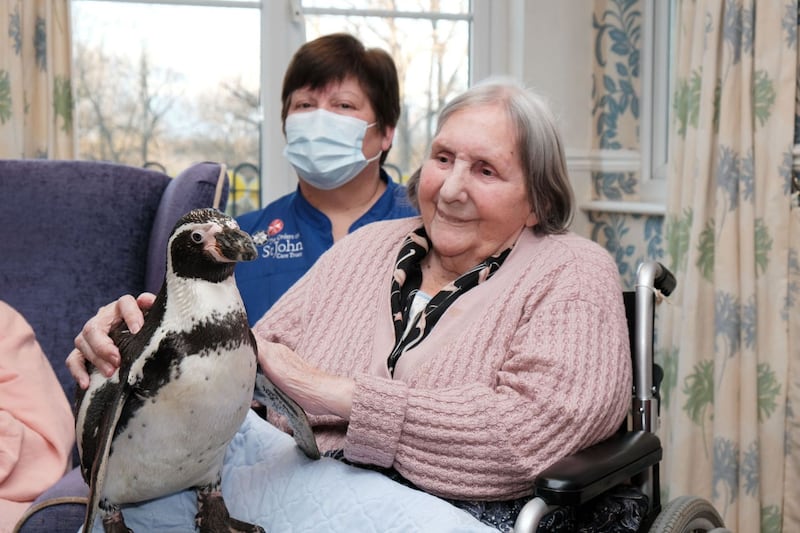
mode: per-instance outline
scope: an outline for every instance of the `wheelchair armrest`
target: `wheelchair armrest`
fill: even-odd
[[[633,431],[622,434],[618,434],[606,440],[559,461],[543,471],[534,482],[534,495],[543,499],[549,505],[575,505],[583,503],[619,484],[659,462],[662,456],[662,450],[659,438],[652,433],[643,431]]]

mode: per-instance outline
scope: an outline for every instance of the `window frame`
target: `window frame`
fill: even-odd
[[[640,176],[640,196],[643,202],[666,204],[669,146],[668,129],[671,110],[672,78],[672,61],[671,46],[673,42],[674,0],[644,0],[641,63],[642,80],[641,87],[640,146],[641,167]]]

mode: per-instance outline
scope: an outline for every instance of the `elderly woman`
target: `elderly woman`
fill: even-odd
[[[553,117],[538,97],[512,82],[496,80],[476,85],[443,108],[429,155],[408,187],[422,217],[372,223],[338,242],[254,325],[260,363],[266,374],[308,412],[321,450],[350,462],[385,469],[396,479],[453,502],[505,502],[470,507],[481,520],[500,526],[494,514],[513,515],[513,500],[530,494],[534,477],[556,460],[610,436],[620,424],[630,400],[630,354],[621,290],[614,261],[599,245],[568,232],[573,202],[561,142]],[[76,378],[85,383],[82,356],[92,361],[116,359],[116,350],[103,333],[122,318],[135,329],[143,322],[134,298],[126,297],[102,309],[75,341],[78,349],[68,362]]]

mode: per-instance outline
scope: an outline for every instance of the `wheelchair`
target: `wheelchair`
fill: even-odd
[[[635,290],[625,292],[624,296],[633,364],[633,389],[630,415],[614,436],[557,462],[541,473],[534,482],[534,498],[525,504],[516,518],[514,533],[536,533],[543,518],[560,507],[577,509],[617,487],[627,486],[637,489],[646,497],[647,507],[638,531],[655,533],[712,532],[717,533],[728,532],[719,514],[707,500],[693,496],[678,497],[662,507],[660,502],[659,463],[662,457],[661,443],[656,435],[659,413],[659,387],[663,371],[653,361],[653,339],[656,298],[657,291],[668,297],[677,285],[672,273],[657,261],[641,263],[637,272]]]

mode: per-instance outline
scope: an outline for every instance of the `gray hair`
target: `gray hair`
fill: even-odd
[[[542,97],[509,78],[491,78],[472,87],[446,104],[440,112],[436,131],[436,135],[452,115],[465,108],[499,103],[504,107],[516,133],[516,148],[526,181],[526,190],[529,202],[539,222],[532,230],[540,234],[554,234],[566,232],[574,214],[574,193],[569,180],[563,144],[554,116]],[[417,191],[421,168],[408,179],[408,195],[411,202],[419,211]]]

